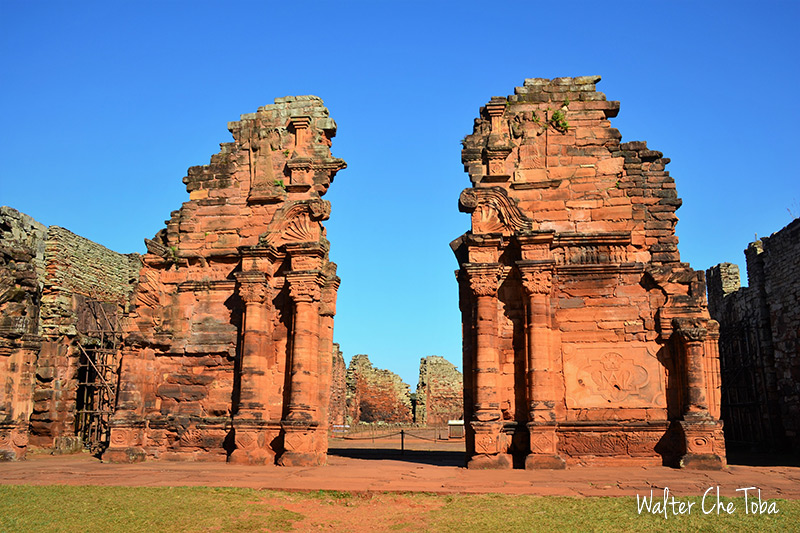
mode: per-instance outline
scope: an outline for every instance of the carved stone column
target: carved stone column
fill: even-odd
[[[501,267],[495,263],[472,263],[464,265],[469,277],[469,282],[476,304],[475,324],[476,338],[476,346],[473,366],[474,402],[473,420],[469,422],[475,435],[475,455],[469,459],[468,468],[511,468],[512,464],[502,432],[503,425],[498,393],[499,358],[497,347],[498,342],[496,321],[498,278]]]
[[[281,423],[284,434],[284,451],[279,460],[279,464],[285,466],[294,466],[318,464],[323,460],[316,450],[315,436],[319,423],[317,408],[319,340],[319,306],[323,279],[320,270],[288,272],[286,277],[294,307],[291,346],[289,401],[287,412]]]
[[[254,269],[235,273],[238,284],[238,294],[244,305],[240,350],[240,372],[238,382],[238,404],[232,420],[235,447],[228,457],[228,462],[252,464],[274,464],[275,455],[265,431],[271,417],[268,406],[269,384],[267,373],[270,363],[269,350],[271,346],[271,325],[269,303],[271,296],[268,273],[255,269],[258,265],[267,268],[263,263],[268,260],[265,255],[253,253],[244,261],[244,267]]]
[[[239,295],[244,304],[244,312],[242,330],[241,361],[241,378],[239,407],[237,415],[243,418],[267,420],[269,416],[265,399],[260,396],[267,394],[266,385],[263,381],[268,361],[266,350],[269,344],[270,330],[270,323],[267,317],[266,303],[270,295],[270,288],[265,274],[261,272],[239,272],[236,276],[239,283]]]
[[[723,442],[722,423],[711,416],[708,409],[707,395],[705,348],[708,332],[698,319],[674,319],[674,325],[686,356],[685,366],[686,370],[687,398],[684,415],[684,419],[680,423],[685,439],[686,454],[680,460],[681,468],[706,470],[721,469],[724,465],[724,453],[718,443]]]
[[[565,469],[565,461],[558,455],[555,411],[555,391],[553,385],[553,365],[551,345],[550,316],[550,296],[552,289],[552,271],[519,262],[519,267],[522,274],[522,285],[528,297],[527,346],[528,369],[527,396],[529,403],[529,420],[528,424],[531,452],[526,458],[526,469]]]

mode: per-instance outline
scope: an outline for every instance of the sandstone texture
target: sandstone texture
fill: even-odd
[[[800,450],[800,219],[795,219],[792,223],[770,236],[749,244],[746,251],[748,287],[740,287],[739,266],[729,263],[716,265],[707,271],[709,309],[712,317],[721,323],[719,344],[722,391],[722,418],[725,422],[725,433],[728,444],[763,451]]]
[[[436,355],[421,358],[420,364],[419,379],[416,390],[416,400],[414,408],[414,420],[416,424],[432,426],[446,426],[449,420],[458,420],[463,418],[463,380],[462,375],[453,364],[442,357]]]
[[[473,185],[460,193],[459,209],[471,215],[471,230],[451,243],[460,267],[457,273],[463,322],[464,368],[464,403],[470,468],[562,468],[566,462],[675,464],[688,468],[720,468],[726,463],[720,411],[718,324],[708,316],[704,274],[680,261],[674,229],[681,200],[665,167],[669,160],[642,142],[620,143],[621,135],[608,121],[619,112],[619,105],[595,90],[598,75],[575,78],[529,79],[509,97],[493,97],[480,111],[473,130],[463,141],[462,161]]]
[[[350,424],[381,422],[391,424],[410,424],[412,420],[412,413],[410,391],[409,385],[403,382],[398,375],[388,370],[374,368],[367,355],[360,354],[353,356],[347,370],[347,402],[348,416]]]
[[[134,461],[150,458],[181,460],[214,460],[260,464],[305,465],[325,463],[332,359],[333,320],[338,282],[335,264],[329,261],[329,244],[322,222],[330,217],[331,204],[322,197],[345,162],[331,156],[330,147],[337,128],[320,99],[314,96],[283,97],[227,125],[235,140],[224,144],[208,165],[190,168],[184,180],[189,197],[153,239],[146,239],[147,250],[135,297],[135,310],[125,330],[120,394],[105,460]]]
[[[70,451],[93,445],[108,438],[108,419],[112,411],[119,362],[115,356],[102,353],[121,326],[120,321],[128,311],[141,262],[137,254],[119,254],[57,226],[46,227],[30,217],[8,207],[0,207],[0,382],[3,386],[0,402],[0,456],[10,459],[23,458],[28,445]]]

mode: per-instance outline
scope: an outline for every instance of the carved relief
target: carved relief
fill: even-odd
[[[471,290],[478,296],[492,296],[496,294],[498,286],[497,275],[482,274],[480,275],[471,275],[469,281]]]
[[[264,283],[242,283],[239,288],[239,294],[241,299],[247,304],[257,304],[262,303],[266,300],[269,293],[269,287]]]
[[[196,447],[201,445],[203,435],[202,431],[196,428],[191,428],[184,431],[180,438],[180,442],[181,446],[188,447]]]
[[[656,358],[650,354],[645,344],[639,343],[629,343],[621,346],[612,344],[583,346],[579,344],[565,346],[564,357],[564,367],[567,408],[605,408],[666,407],[665,384],[666,376],[665,371]]]
[[[247,449],[254,448],[257,443],[257,437],[255,433],[238,430],[237,429],[235,437],[235,444],[237,449],[245,450]]]
[[[285,241],[289,242],[294,241],[309,242],[318,240],[319,231],[319,227],[317,223],[312,223],[308,213],[301,213],[290,220],[286,225],[283,236]]]
[[[557,438],[554,430],[546,431],[538,431],[532,430],[530,442],[532,453],[543,454],[551,454],[556,453],[557,445]]]
[[[549,294],[552,289],[552,272],[544,270],[544,271],[523,272],[522,277],[523,288],[530,294]]]
[[[477,218],[478,224],[485,224],[489,227],[495,227],[494,219],[502,226],[502,231],[510,233],[515,231],[532,230],[534,223],[522,213],[516,204],[502,187],[484,187],[476,189],[463,189],[459,199],[459,207],[462,212],[472,213],[481,206],[484,213]],[[477,229],[473,227],[474,232],[479,233]],[[473,216],[473,224],[477,217]],[[487,207],[491,211],[486,211]]]
[[[501,220],[499,212],[493,206],[486,204],[479,204],[472,214],[472,226],[473,232],[480,234],[501,232],[506,228]]]
[[[312,435],[306,432],[288,431],[285,435],[285,446],[288,451],[300,453],[307,453],[313,450],[313,442]]]
[[[476,436],[476,441],[475,443],[477,453],[490,454],[497,453],[498,449],[496,436],[488,434],[485,434]]]
[[[306,302],[319,301],[321,294],[321,290],[320,286],[316,281],[292,279],[293,280],[289,280],[290,288],[290,297],[296,302]]]
[[[708,332],[706,328],[702,327],[701,323],[698,320],[677,318],[673,320],[673,326],[678,333],[686,342],[695,343],[705,342]]]

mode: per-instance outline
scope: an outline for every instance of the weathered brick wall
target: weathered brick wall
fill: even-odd
[[[367,355],[363,354],[353,356],[347,370],[347,397],[348,413],[351,424],[383,422],[397,424],[407,424],[412,422],[410,387],[396,374],[388,370],[374,368]]]
[[[727,432],[734,443],[751,445],[761,450],[800,446],[800,310],[800,218],[781,230],[749,245],[745,252],[747,263],[748,287],[740,287],[738,266],[728,263],[717,265],[708,270],[709,309],[713,317],[720,322],[720,357],[722,369],[723,411]]]
[[[453,364],[442,357],[433,355],[422,358],[420,362],[419,380],[416,390],[416,402],[414,408],[414,420],[417,424],[433,426],[446,426],[449,420],[463,419],[463,382],[462,375]]]

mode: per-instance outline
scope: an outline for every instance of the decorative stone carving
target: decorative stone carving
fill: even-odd
[[[289,281],[290,287],[290,297],[296,302],[306,302],[319,301],[321,296],[321,288],[319,284],[316,280],[292,279]]]
[[[496,294],[498,284],[496,276],[486,275],[479,275],[477,276],[470,277],[470,289],[478,296],[492,296]]]
[[[532,272],[524,272],[522,275],[522,280],[523,286],[529,294],[549,294],[552,289],[552,273],[549,271],[536,271]]]

